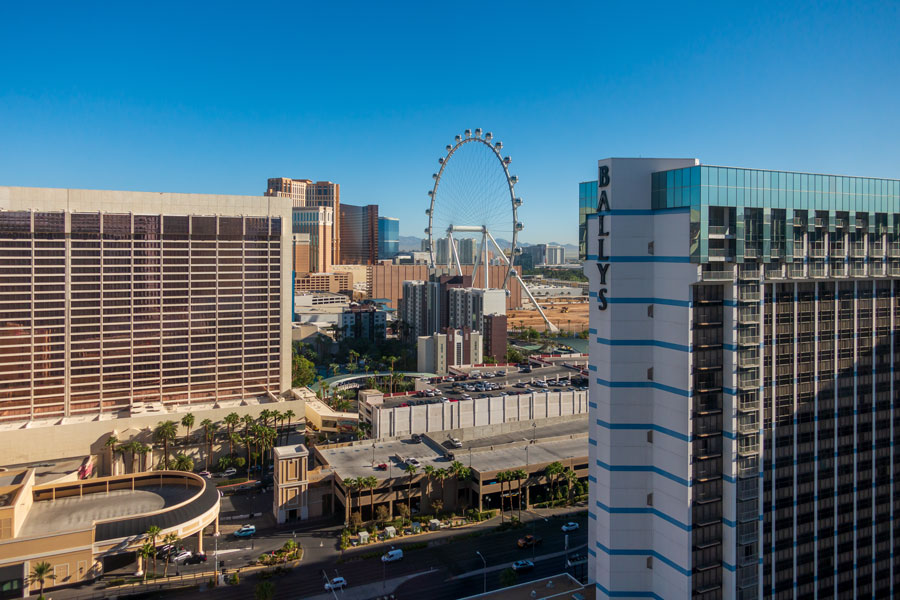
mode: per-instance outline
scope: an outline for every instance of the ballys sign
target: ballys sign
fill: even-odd
[[[597,265],[600,275],[600,286],[597,293],[599,311],[606,310],[608,306],[607,293],[607,278],[610,266],[609,257],[606,253],[605,243],[609,235],[605,222],[606,212],[610,211],[608,192],[610,181],[609,166],[600,166],[598,184],[599,193],[597,209],[598,228],[597,243]]]

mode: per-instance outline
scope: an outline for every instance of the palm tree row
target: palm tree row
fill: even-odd
[[[501,523],[504,517],[505,504],[503,491],[505,483],[507,488],[507,496],[509,496],[510,511],[513,511],[512,494],[512,483],[514,480],[517,484],[518,498],[518,518],[521,522],[522,494],[522,480],[527,480],[529,476],[525,469],[515,469],[517,470],[503,471],[498,473],[496,477],[501,486],[501,503],[500,507]]]

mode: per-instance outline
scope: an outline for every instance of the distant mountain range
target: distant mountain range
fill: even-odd
[[[399,246],[401,251],[417,251],[421,250],[421,244],[424,239],[414,236],[401,236],[399,238]],[[560,244],[553,241],[548,244],[561,246],[564,248],[567,258],[576,258],[578,254],[578,249],[577,245],[571,244]],[[510,241],[499,237],[497,241],[499,245],[505,249],[510,247]],[[520,247],[526,247],[536,245],[525,242],[519,242]]]

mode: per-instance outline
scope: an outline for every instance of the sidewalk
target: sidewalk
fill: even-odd
[[[391,594],[395,592],[400,585],[414,578],[431,573],[435,569],[428,569],[430,570],[405,576],[389,579],[385,583],[380,582],[370,583],[358,586],[354,586],[352,581],[348,582],[349,586],[343,590],[336,593],[327,592],[314,596],[305,597],[305,600],[333,600],[336,596],[341,600],[369,600],[387,594]]]

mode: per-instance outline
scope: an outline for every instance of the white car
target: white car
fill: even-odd
[[[569,522],[564,525],[560,528],[563,532],[567,532],[574,531],[579,529],[579,524],[575,522]]]
[[[393,549],[384,554],[381,558],[382,562],[393,562],[397,561],[402,560],[403,556],[403,551],[400,549]]]
[[[223,471],[222,474],[223,477],[231,477],[237,474],[237,470],[235,468],[231,467]]]
[[[462,447],[462,443],[461,442],[458,438],[452,437],[451,437],[449,441],[452,447],[456,448],[460,448]]]
[[[181,550],[172,553],[169,557],[169,561],[174,564],[183,562],[187,559],[192,556],[192,552],[188,550]]]
[[[416,467],[421,467],[421,463],[415,458],[411,457],[406,459],[406,464]]]
[[[336,577],[327,582],[326,582],[324,587],[326,591],[336,590],[345,588],[348,585],[344,577]]]

